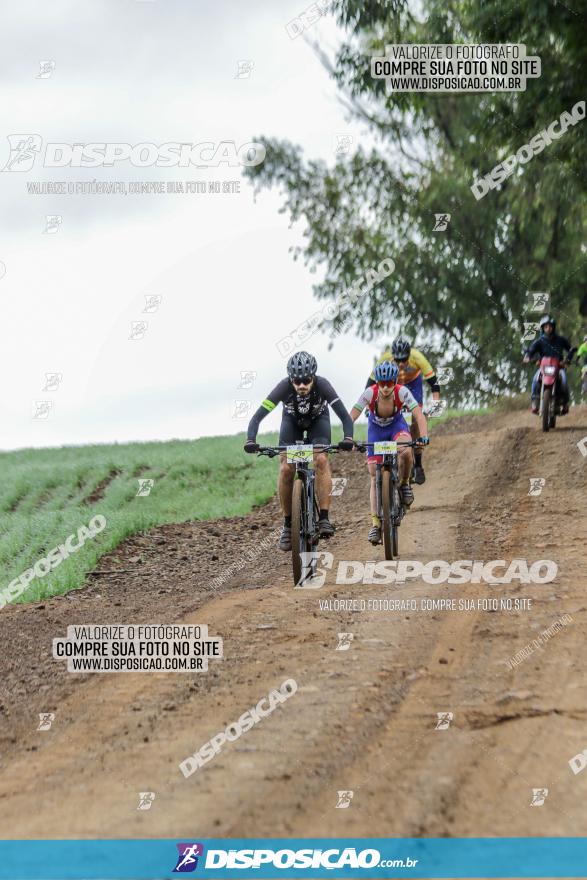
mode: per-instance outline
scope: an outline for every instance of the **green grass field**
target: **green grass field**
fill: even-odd
[[[265,502],[275,491],[277,466],[266,458],[246,455],[243,450],[244,435],[184,441],[121,444],[18,451],[0,454],[0,590],[98,513],[106,517],[107,527],[44,577],[33,579],[26,594],[17,601],[29,601],[65,592],[80,585],[101,555],[114,549],[125,537],[163,523],[246,514],[254,504]],[[140,479],[152,479],[154,483],[149,495],[137,497]],[[277,442],[277,435],[266,435],[265,442]],[[101,488],[100,498],[94,501],[93,494]]]
[[[276,461],[245,454],[243,450],[244,434],[195,440],[68,447],[0,453],[0,591],[99,513],[107,519],[107,525],[101,532],[42,578],[35,577],[17,602],[34,601],[79,587],[102,555],[112,550],[125,538],[163,523],[202,520],[246,514],[253,506],[267,501],[275,492],[278,467]],[[138,497],[139,479],[155,481],[149,495]],[[265,434],[258,439],[263,444],[277,444],[277,434]],[[355,431],[358,439],[366,438],[366,425],[358,424]],[[341,439],[340,428],[333,427],[333,443]],[[458,411],[450,411],[435,422],[462,414]]]

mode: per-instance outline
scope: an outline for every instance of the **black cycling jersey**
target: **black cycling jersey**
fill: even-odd
[[[538,357],[553,357],[563,360],[565,350],[570,352],[572,349],[570,342],[564,337],[554,334],[549,337],[544,333],[530,345],[526,353],[530,359],[534,359]]]
[[[349,414],[330,382],[323,377],[315,376],[309,395],[302,396],[296,391],[289,378],[284,379],[271,391],[253,416],[248,426],[247,439],[254,441],[261,421],[281,402],[285,413],[294,419],[297,425],[303,429],[308,429],[312,423],[327,411],[329,404],[340,419],[343,425],[344,437],[353,437],[353,422]]]

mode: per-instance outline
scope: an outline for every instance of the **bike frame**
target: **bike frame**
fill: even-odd
[[[319,515],[318,503],[315,492],[315,470],[312,458],[312,465],[307,461],[296,462],[294,480],[301,480],[305,483],[306,495],[305,530],[313,548],[318,542],[318,530],[317,526]],[[297,445],[303,445],[304,441],[297,441]],[[314,447],[316,450],[320,447]]]
[[[383,536],[383,542],[385,547],[386,559],[392,559],[399,552],[398,529],[405,514],[405,508],[401,502],[399,472],[399,462],[398,452],[382,452],[382,461],[376,463],[376,510],[384,531]],[[383,499],[383,474],[389,470],[391,486],[389,531],[385,527],[385,518]],[[413,448],[425,446],[417,440],[410,441],[390,441],[396,443],[397,447],[401,446]],[[357,448],[364,452],[369,447],[375,448],[375,443],[356,444]]]
[[[392,483],[399,488],[399,474],[398,453],[387,453],[383,455],[383,462],[376,462],[376,497],[377,515],[381,521],[383,516],[382,495],[382,475],[384,470],[390,470]],[[399,525],[405,512],[403,507],[400,503],[400,512],[394,525]],[[408,442],[401,445],[413,445]]]
[[[319,542],[319,531],[318,527],[319,515],[318,501],[316,497],[315,480],[314,455],[320,453],[339,452],[338,445],[315,445],[305,439],[296,441],[295,446],[312,445],[312,458],[311,462],[306,459],[295,461],[295,470],[294,481],[302,480],[305,490],[305,509],[302,514],[303,532],[308,544],[313,550]],[[312,578],[316,572],[317,562],[316,556],[312,553],[308,570],[301,577],[297,586]],[[278,446],[274,447],[260,447],[259,456],[264,454],[270,457],[287,452],[289,446]],[[294,573],[296,569],[296,563],[294,559]]]

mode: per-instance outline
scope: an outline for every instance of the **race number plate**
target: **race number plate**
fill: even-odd
[[[397,453],[397,441],[381,441],[374,443],[374,454],[379,455]]]
[[[295,445],[287,446],[286,455],[287,461],[288,463],[311,462],[313,457],[313,445],[299,445]]]

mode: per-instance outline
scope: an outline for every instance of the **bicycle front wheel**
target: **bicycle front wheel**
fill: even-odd
[[[383,470],[381,475],[382,481],[381,489],[382,501],[382,526],[384,551],[386,560],[392,560],[394,557],[394,550],[392,532],[393,528],[392,519],[392,496],[393,484],[391,478],[390,470]]]
[[[292,498],[292,564],[294,581],[295,585],[300,585],[307,572],[304,567],[304,561],[309,557],[302,555],[311,551],[309,544],[307,521],[307,491],[303,479],[294,479]]]

